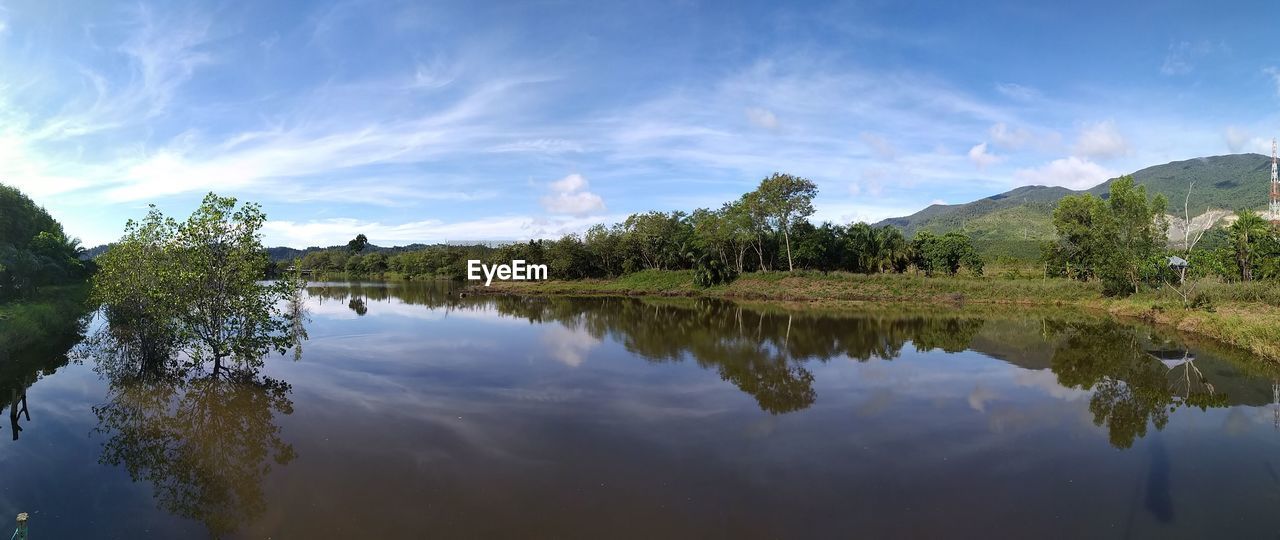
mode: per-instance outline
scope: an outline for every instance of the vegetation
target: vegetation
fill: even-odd
[[[924,229],[939,235],[956,230],[967,234],[981,254],[989,260],[1002,256],[1034,261],[1039,255],[1041,243],[1055,239],[1053,213],[1059,201],[1065,197],[1087,194],[1103,198],[1119,179],[1113,179],[1081,192],[1050,186],[1026,186],[965,204],[933,205],[912,215],[885,220],[875,225],[891,225],[901,228],[908,236]],[[1240,154],[1193,159],[1149,167],[1133,173],[1130,177],[1136,185],[1144,187],[1150,196],[1162,195],[1168,200],[1186,201],[1190,217],[1195,217],[1209,208],[1235,210],[1260,207],[1266,196],[1269,174],[1269,157],[1256,154]],[[1193,183],[1198,187],[1188,198],[1187,187]]]
[[[83,281],[93,270],[92,264],[80,260],[81,251],[80,240],[66,236],[62,226],[43,209],[15,188],[0,184],[0,302],[35,298],[43,287]]]
[[[222,371],[224,359],[234,359],[240,367],[256,368],[268,351],[283,352],[297,343],[295,315],[282,307],[292,296],[298,284],[287,278],[268,284],[261,283],[269,262],[260,241],[260,231],[266,216],[256,204],[248,203],[237,208],[237,200],[209,194],[200,207],[184,222],[180,223],[152,207],[142,222],[128,221],[122,239],[100,258],[101,271],[94,278],[93,296],[106,307],[116,339],[139,342],[161,351],[183,351],[195,367],[212,359],[214,375]]]
[[[1163,267],[1168,224],[1163,215],[1167,202],[1161,194],[1149,201],[1144,187],[1135,185],[1131,177],[1123,177],[1111,185],[1111,191],[1106,201],[1089,194],[1064,197],[1054,212],[1054,223],[1059,235],[1058,241],[1045,245],[1044,258],[1048,274],[1083,280],[1100,279],[1109,295],[1129,291],[1137,293],[1141,285],[1154,281]]]
[[[826,223],[815,226],[806,219],[813,214],[812,200],[817,191],[811,180],[784,174],[774,174],[762,181],[757,189],[717,209],[700,208],[691,213],[654,211],[630,215],[622,223],[592,226],[584,235],[567,235],[558,240],[539,240],[495,246],[428,246],[411,251],[362,253],[354,247],[367,244],[358,237],[345,247],[311,251],[292,261],[277,263],[279,273],[290,267],[317,273],[416,279],[438,277],[464,279],[469,258],[492,264],[518,259],[533,264],[547,264],[550,275],[558,279],[613,278],[644,270],[697,270],[703,286],[719,285],[745,273],[767,271],[778,268],[866,273],[901,273],[913,270],[927,274],[957,275],[962,269],[976,275],[983,272],[983,262],[965,234],[953,233],[940,236],[924,233],[908,240],[896,227],[872,227],[863,222],[844,226]]]
[[[0,184],[0,360],[7,360],[16,352],[62,335],[73,333],[89,310],[85,304],[87,288],[83,282],[94,270],[94,263],[80,258],[82,254],[78,239],[68,238],[61,224],[17,189]]]

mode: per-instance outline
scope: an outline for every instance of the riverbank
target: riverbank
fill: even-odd
[[[38,342],[68,332],[87,311],[86,303],[89,289],[89,283],[44,288],[32,299],[0,304],[0,359],[5,358],[11,352],[22,349]]]
[[[471,290],[484,294],[688,297],[704,297],[776,304],[786,307],[832,309],[864,309],[870,304],[925,305],[964,310],[968,306],[1071,307],[1105,312],[1120,317],[1168,326],[1190,334],[1211,338],[1253,353],[1271,361],[1280,362],[1280,288],[1268,283],[1228,284],[1207,281],[1196,285],[1200,308],[1185,308],[1181,298],[1172,290],[1149,291],[1125,298],[1105,298],[1098,284],[1059,279],[1009,279],[998,277],[926,277],[917,275],[798,272],[792,273],[777,272],[745,274],[730,284],[703,289],[694,286],[692,271],[642,271],[610,280],[519,282],[496,282],[490,287],[476,287]]]

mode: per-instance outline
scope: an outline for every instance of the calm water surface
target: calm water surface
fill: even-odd
[[[272,357],[257,377],[238,381],[156,378],[68,339],[0,365],[0,404],[26,404],[29,413],[0,420],[0,517],[28,511],[34,538],[244,537],[249,538],[485,538],[1186,537],[1275,537],[1280,529],[1280,409],[1274,404],[1276,375],[1236,351],[1085,316],[1017,313],[990,318],[759,311],[717,301],[461,297],[446,284],[329,283],[308,288],[309,338],[301,358]]]

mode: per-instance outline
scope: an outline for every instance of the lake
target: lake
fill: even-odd
[[[1149,328],[1076,313],[997,311],[982,315],[943,310],[813,313],[690,299],[530,298],[463,295],[449,283],[313,283],[307,290],[308,334],[301,356],[270,357],[257,377],[217,380],[158,377],[69,336],[0,365],[0,404],[13,413],[0,423],[0,518],[30,511],[34,538],[240,537],[259,538],[442,538],[1259,537],[1280,534],[1280,423],[1275,370],[1238,351]]]

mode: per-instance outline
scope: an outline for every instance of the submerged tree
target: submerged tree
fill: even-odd
[[[101,258],[101,270],[94,280],[94,295],[123,327],[150,334],[157,339],[172,340],[196,365],[212,360],[214,374],[222,371],[226,359],[233,359],[243,367],[257,367],[269,351],[283,352],[298,343],[293,313],[284,307],[298,286],[294,278],[262,283],[269,261],[261,242],[260,231],[266,219],[258,204],[247,203],[237,208],[237,200],[209,194],[187,221],[180,223],[163,215],[154,205],[142,222],[128,221],[123,239]]]

